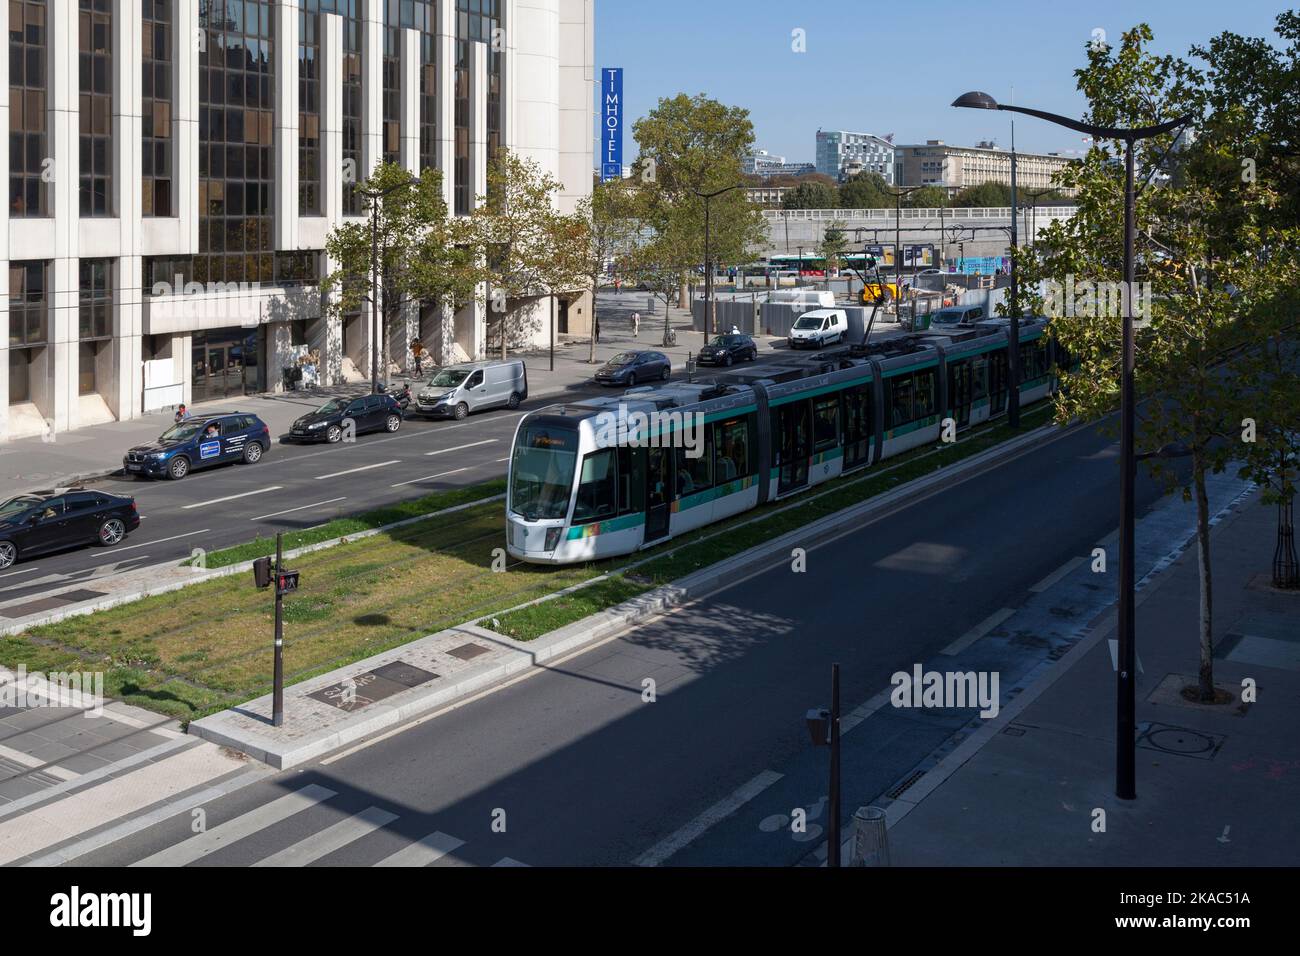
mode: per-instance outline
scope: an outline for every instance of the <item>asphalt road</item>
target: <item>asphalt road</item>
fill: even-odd
[[[271,776],[207,806],[208,830],[234,819],[243,835],[194,862],[246,866],[296,846],[319,864],[370,865],[426,841],[421,860],[440,865],[618,865],[631,863],[656,846],[669,864],[794,864],[813,847],[740,821],[741,814],[718,814],[669,856],[661,845],[737,790],[770,788],[776,809],[792,807],[781,787],[824,795],[825,757],[809,747],[802,715],[828,698],[829,662],[842,663],[845,712],[889,686],[890,673],[930,657],[999,608],[1018,606],[1032,586],[1073,557],[1087,554],[1117,523],[1116,446],[1090,428],[1071,431],[938,495],[900,509],[834,541],[810,544],[807,574],[777,567],[440,715],[301,769]],[[87,865],[117,865],[137,861],[191,838],[190,817],[184,813],[78,860]],[[899,734],[893,759],[904,769],[927,754],[936,741]],[[314,784],[304,809],[282,818],[274,802]],[[1155,485],[1141,478],[1137,490],[1140,516],[1160,495]],[[656,701],[642,699],[647,677],[655,682]]]

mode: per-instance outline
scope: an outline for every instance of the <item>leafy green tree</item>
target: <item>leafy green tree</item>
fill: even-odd
[[[990,181],[961,189],[953,198],[951,205],[956,208],[993,207],[1010,207],[1010,186],[1004,184]]]
[[[888,188],[888,184],[879,173],[859,173],[840,187],[840,207],[848,209],[868,209],[891,208],[894,204],[894,199]]]
[[[635,188],[626,180],[618,179],[594,184],[591,197],[580,200],[577,213],[585,225],[577,252],[582,258],[582,270],[592,290],[592,327],[589,339],[589,363],[595,363],[596,293],[603,277],[610,267],[626,272],[642,239],[640,210]]]
[[[360,188],[370,193],[387,193],[378,200],[378,241],[379,307],[382,329],[379,337],[382,349],[386,349],[389,328],[407,308],[419,302],[437,301],[450,307],[472,299],[480,274],[466,245],[467,235],[463,221],[451,216],[442,195],[442,176],[438,170],[427,167],[417,179],[399,165],[387,163],[379,165]],[[325,250],[335,268],[321,282],[327,314],[341,316],[359,311],[372,303],[372,230],[370,220],[346,223],[335,228],[326,239]],[[380,368],[387,368],[386,359],[381,359]]]
[[[822,241],[818,248],[818,254],[825,259],[828,272],[833,269],[838,269],[840,264],[839,260],[848,250],[848,239],[844,229],[833,223],[829,223],[824,232]]]
[[[839,204],[838,192],[836,188],[822,183],[810,182],[803,182],[786,193],[782,204],[784,209],[823,209],[836,208]]]
[[[908,208],[939,208],[948,206],[948,198],[947,193],[942,187],[927,185],[905,195],[902,199],[902,204]]]

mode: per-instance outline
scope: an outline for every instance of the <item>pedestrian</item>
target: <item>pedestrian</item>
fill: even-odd
[[[634,312],[632,315],[632,327],[634,338],[635,340],[639,335],[639,329],[640,317],[638,312]]]
[[[735,335],[741,334],[739,329],[737,325],[733,324],[733,325],[729,333]]]
[[[174,422],[179,423],[189,418],[190,414],[185,403],[180,403],[174,417]]]
[[[600,339],[600,324],[597,316],[594,320],[594,338],[596,343],[599,343]]]
[[[411,351],[413,356],[416,376],[418,379],[422,374],[422,365],[424,350],[423,344],[419,339],[415,339],[411,346]]]

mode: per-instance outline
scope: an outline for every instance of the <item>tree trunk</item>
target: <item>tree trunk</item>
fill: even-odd
[[[503,309],[501,313],[500,328],[501,342],[500,357],[503,362],[507,357],[507,332],[509,309]]]
[[[1193,463],[1197,520],[1197,544],[1200,579],[1199,635],[1200,643],[1199,694],[1202,702],[1213,702],[1215,694],[1213,675],[1212,575],[1210,549],[1210,530],[1208,499],[1205,482],[1205,464],[1199,452],[1193,455]]]
[[[589,339],[589,364],[594,364],[596,360],[596,321],[598,312],[597,307],[597,296],[599,285],[599,275],[593,275],[592,291],[591,314],[591,323]]]

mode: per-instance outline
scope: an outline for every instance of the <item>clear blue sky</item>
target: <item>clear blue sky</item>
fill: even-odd
[[[1155,52],[1186,55],[1190,46],[1225,31],[1272,38],[1274,20],[1289,5],[1265,0],[1088,0],[1087,4],[1065,0],[932,0],[926,3],[882,3],[875,0],[596,0],[596,67],[624,67],[625,163],[636,155],[631,124],[667,95],[704,93],[727,104],[749,108],[758,146],[793,161],[814,162],[817,128],[895,134],[896,144],[918,143],[933,138],[964,145],[991,138],[1003,147],[1010,144],[1009,114],[949,108],[954,97],[969,89],[984,90],[1003,102],[1014,102],[1076,117],[1085,108],[1072,72],[1086,62],[1084,47],[1098,27],[1113,41],[1138,21],[1152,26]],[[1026,116],[1016,121],[1016,146],[1029,151],[1083,150],[1078,134]],[[805,31],[807,53],[792,53],[792,30]]]

